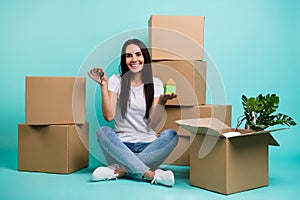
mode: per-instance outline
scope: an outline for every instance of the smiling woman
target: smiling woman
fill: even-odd
[[[176,98],[176,94],[163,94],[163,85],[160,80],[152,76],[151,57],[144,43],[137,39],[130,39],[125,42],[122,48],[121,57],[121,75],[113,75],[108,79],[102,68],[97,67],[90,70],[88,74],[94,81],[100,84],[102,96],[102,114],[107,121],[115,121],[114,130],[106,126],[100,127],[97,132],[97,140],[105,156],[108,167],[99,167],[93,172],[92,177],[94,181],[98,181],[124,177],[143,179],[156,183],[168,186],[173,186],[174,182],[174,176],[171,170],[164,171],[158,168],[172,151],[178,142],[178,138],[177,133],[173,130],[167,130],[162,132],[158,137],[153,129],[157,124],[162,116],[161,113],[168,99]],[[100,72],[104,74],[102,80],[99,76]]]

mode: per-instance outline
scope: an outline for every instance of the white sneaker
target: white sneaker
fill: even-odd
[[[92,180],[95,181],[100,181],[104,180],[117,179],[118,174],[115,174],[114,171],[120,167],[116,164],[113,164],[113,165],[106,167],[99,167],[95,169],[92,175]]]
[[[169,170],[165,171],[161,170],[162,169],[158,169],[154,171],[155,173],[153,180],[151,181],[152,185],[153,183],[157,184],[161,184],[167,186],[173,186],[174,184],[174,176],[173,172]]]

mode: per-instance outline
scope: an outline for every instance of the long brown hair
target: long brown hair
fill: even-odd
[[[132,73],[129,69],[126,63],[126,47],[131,44],[137,45],[141,50],[142,54],[144,58],[144,66],[142,70],[142,81],[144,84],[144,91],[146,107],[145,118],[148,119],[150,112],[151,107],[153,102],[154,96],[153,76],[152,72],[151,59],[149,52],[147,48],[143,42],[137,39],[128,39],[124,44],[122,48],[121,55],[121,59],[120,63],[121,69],[121,81],[120,104],[121,114],[123,118],[125,117],[127,110],[130,92],[130,89]]]

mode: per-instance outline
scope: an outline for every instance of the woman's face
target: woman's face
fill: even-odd
[[[141,50],[137,45],[131,44],[126,47],[126,63],[129,69],[134,73],[136,73],[141,72],[144,66],[144,58]]]

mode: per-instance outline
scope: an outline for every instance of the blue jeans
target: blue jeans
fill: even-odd
[[[102,151],[106,159],[108,165],[117,164],[125,170],[127,176],[133,178],[137,178],[141,179],[146,171],[150,169],[153,170],[157,169],[172,151],[178,143],[178,136],[176,131],[170,129],[163,131],[157,139],[150,143],[129,143],[127,142],[123,143],[116,134],[112,128],[105,126],[102,127],[97,130],[97,140]]]

